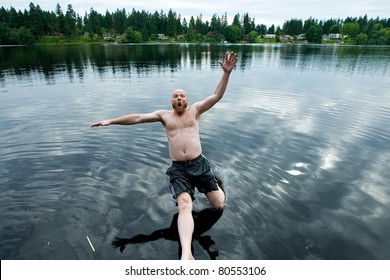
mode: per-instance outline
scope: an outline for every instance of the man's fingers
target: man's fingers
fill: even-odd
[[[90,125],[92,127],[107,126],[110,124],[106,121],[99,121],[101,122],[97,122]]]
[[[232,57],[231,55],[232,60],[237,60],[237,53],[232,52]]]
[[[226,62],[227,65],[231,64],[235,64],[237,62],[238,58],[236,53],[232,51],[231,52],[227,51],[225,54],[225,60],[223,61],[218,61],[219,65],[220,64],[223,68]]]
[[[233,61],[231,62],[236,62],[238,60],[237,55],[235,52],[231,51],[229,56],[228,56],[226,60]]]

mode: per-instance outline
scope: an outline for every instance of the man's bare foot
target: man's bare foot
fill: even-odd
[[[195,260],[192,254],[188,255],[183,255],[181,256],[181,260]]]

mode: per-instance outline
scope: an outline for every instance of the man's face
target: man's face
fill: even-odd
[[[176,89],[172,94],[172,101],[171,99],[172,106],[175,111],[180,114],[184,112],[188,105],[188,101],[186,95],[186,94],[183,90],[179,89]]]

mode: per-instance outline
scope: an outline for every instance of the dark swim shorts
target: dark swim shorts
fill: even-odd
[[[180,193],[185,192],[189,193],[194,201],[194,192],[196,187],[200,193],[207,193],[213,191],[217,191],[218,187],[217,182],[215,176],[211,170],[209,162],[203,155],[199,155],[199,156],[192,160],[184,161],[173,161],[172,164],[165,173],[170,177],[170,190],[176,202],[176,198]]]

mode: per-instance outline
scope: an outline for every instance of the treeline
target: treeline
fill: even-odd
[[[72,5],[68,5],[65,13],[58,3],[54,11],[44,11],[37,5],[30,3],[28,10],[20,11],[13,8],[7,9],[1,6],[0,13],[0,44],[33,44],[44,41],[47,37],[77,38],[82,37],[94,41],[105,39],[123,42],[139,43],[164,39],[189,42],[217,42],[226,41],[234,43],[243,41],[251,43],[260,42],[260,38],[266,34],[276,34],[275,41],[288,40],[295,40],[303,38],[309,42],[321,43],[324,35],[337,34],[341,37],[331,37],[347,41],[352,44],[390,45],[390,19],[369,19],[365,16],[357,18],[349,17],[343,20],[339,19],[319,20],[311,18],[306,20],[296,19],[286,20],[282,27],[273,25],[255,24],[255,19],[250,17],[248,13],[241,15],[236,13],[231,24],[228,23],[226,14],[221,16],[213,15],[210,21],[204,21],[201,15],[189,19],[183,18],[171,9],[167,14],[163,11],[151,13],[144,10],[140,11],[132,10],[130,14],[124,9],[118,9],[114,12],[99,13],[92,8],[82,16],[75,13]]]
[[[321,43],[324,35],[334,34],[334,35],[339,34],[339,37],[333,36],[333,38],[342,39],[352,44],[363,45],[390,45],[390,18],[386,19],[368,19],[367,15],[358,18],[356,17],[349,17],[344,20],[338,19],[332,19],[321,21],[311,18],[304,21],[297,19],[292,19],[285,22],[283,26],[282,33],[294,36],[304,34],[306,39],[310,42]]]

